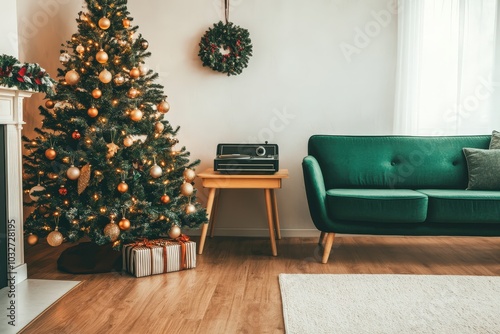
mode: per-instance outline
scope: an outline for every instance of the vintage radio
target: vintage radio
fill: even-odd
[[[279,163],[278,144],[268,144],[267,142],[263,144],[218,144],[216,157],[214,160],[214,170],[222,173],[231,174],[275,174],[279,169]]]

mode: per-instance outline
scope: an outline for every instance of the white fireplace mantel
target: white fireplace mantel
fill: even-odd
[[[21,133],[24,122],[23,119],[23,99],[31,96],[34,92],[18,90],[14,88],[0,87],[0,124],[5,125],[6,135],[5,141],[6,149],[6,161],[7,213],[8,221],[14,223],[15,243],[15,255],[14,268],[9,268],[9,272],[15,272],[16,284],[27,279],[27,266],[24,260],[23,216],[23,199],[22,176],[22,150]]]

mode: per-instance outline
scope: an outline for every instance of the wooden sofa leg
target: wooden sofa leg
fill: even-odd
[[[318,245],[322,246],[325,238],[325,237],[329,234],[325,232],[321,232],[318,243]]]
[[[335,233],[328,233],[326,237],[326,243],[324,249],[322,260],[322,263],[325,264],[329,261],[328,260],[332,246],[334,241]]]

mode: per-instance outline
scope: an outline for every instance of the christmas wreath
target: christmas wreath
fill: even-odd
[[[248,30],[235,25],[230,22],[224,23],[220,21],[206,31],[199,44],[200,47],[199,56],[202,61],[203,65],[209,67],[214,70],[220,72],[225,73],[229,76],[239,74],[247,67],[249,58],[252,54],[252,46]]]
[[[4,55],[0,55],[0,85],[11,87],[16,87],[22,90],[31,90],[37,92],[43,92],[50,96],[53,92],[53,88],[55,81],[48,75],[44,69],[37,64],[32,64],[28,63],[22,64],[14,57],[3,54]]]

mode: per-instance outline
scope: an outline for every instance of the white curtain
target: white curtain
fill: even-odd
[[[398,31],[398,54],[394,127],[394,133],[399,134],[424,135],[480,134],[490,133],[493,128],[499,129],[499,122],[500,109],[494,111],[495,98],[500,92],[500,87],[494,82],[497,18],[497,0],[399,0]]]

